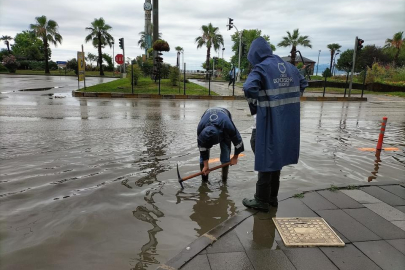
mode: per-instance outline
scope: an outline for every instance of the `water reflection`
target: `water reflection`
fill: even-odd
[[[275,239],[276,227],[272,219],[274,216],[276,218],[277,208],[271,207],[269,213],[259,213],[254,215],[253,234],[253,241],[257,247],[264,248],[272,248],[275,244]]]
[[[190,216],[190,219],[196,222],[200,227],[194,229],[197,233],[198,236],[202,235],[230,217],[231,216],[235,215],[236,211],[235,203],[229,198],[228,189],[226,185],[220,186],[219,189],[220,192],[217,198],[214,197],[214,191],[212,191],[207,183],[202,183],[198,189],[198,193],[191,196],[183,191],[179,191],[176,195],[177,203],[188,200],[196,201],[193,207],[193,212]]]
[[[378,172],[380,167],[381,159],[380,160],[381,149],[379,152],[377,149],[375,156],[376,158],[374,162],[374,171],[371,172],[372,176],[369,176],[368,178],[368,182],[370,182],[376,179],[377,177]]]
[[[88,119],[88,111],[87,100],[85,99],[81,99],[80,102],[80,107],[81,119],[86,120]]]

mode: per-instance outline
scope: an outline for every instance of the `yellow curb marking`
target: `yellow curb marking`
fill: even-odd
[[[212,235],[205,233],[207,234],[202,235],[208,238],[213,241],[217,241],[217,238],[216,238]]]
[[[175,270],[177,269],[166,265],[161,265],[160,268],[167,270]]]

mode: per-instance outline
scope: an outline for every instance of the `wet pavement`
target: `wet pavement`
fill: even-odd
[[[272,269],[299,269],[318,270],[331,269],[353,270],[364,269],[381,269],[388,270],[403,269],[405,261],[405,181],[400,185],[383,185],[367,186],[345,189],[320,190],[305,193],[302,198],[295,198],[290,195],[283,199],[277,208],[272,207],[268,213],[253,211],[249,217],[219,237],[210,233],[216,234],[216,228],[195,241],[187,248],[182,251],[182,255],[168,262],[168,266],[176,269],[180,267],[187,256],[193,248],[197,249],[206,243],[206,238],[210,238],[213,243],[204,249],[181,268],[185,270],[213,270]],[[287,247],[272,219],[281,217],[321,217],[330,225],[344,243],[345,247]],[[290,232],[285,237],[291,240],[296,239],[301,235],[291,228],[292,222],[281,227],[281,231]],[[327,239],[327,235],[317,238],[312,236],[302,237],[304,243],[310,239]],[[298,228],[310,228],[314,232],[314,225],[298,225]],[[163,266],[158,269],[171,269]],[[232,223],[232,217],[227,223]]]
[[[70,86],[62,89],[33,92],[12,92],[33,85],[44,87],[38,76],[24,77],[23,82],[6,80],[0,74],[0,148],[0,269],[154,269],[171,258],[191,242],[217,225],[245,209],[241,202],[242,198],[254,192],[256,174],[253,169],[253,156],[249,144],[252,120],[246,101],[109,99],[75,98],[69,95],[76,81],[58,84]],[[301,154],[299,164],[285,167],[282,172],[281,192],[292,192],[324,184],[358,184],[402,180],[405,168],[405,99],[366,102],[301,102]],[[230,171],[228,184],[221,183],[220,172],[212,172],[209,185],[201,185],[199,178],[185,181],[185,189],[181,191],[177,181],[176,168],[177,162],[184,176],[198,171],[198,152],[195,135],[198,122],[205,109],[215,106],[222,106],[229,109],[245,143],[246,154]],[[370,152],[363,152],[357,148],[376,146],[382,116],[389,117],[384,146],[400,148],[396,151],[384,151],[378,159]],[[212,157],[219,157],[219,146],[212,150]]]

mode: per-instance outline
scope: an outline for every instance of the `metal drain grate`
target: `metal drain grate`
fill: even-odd
[[[273,222],[275,223],[276,227],[284,242],[285,246],[290,247],[298,247],[329,246],[345,246],[344,242],[340,238],[332,229],[323,218],[299,218],[292,217],[288,218],[273,218]]]

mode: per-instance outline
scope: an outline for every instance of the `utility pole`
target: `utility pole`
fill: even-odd
[[[229,18],[229,22],[227,26],[228,26],[228,30],[231,30],[234,26],[239,36],[239,50],[238,67],[237,82],[241,81],[240,80],[240,75],[241,71],[240,67],[241,55],[241,48],[242,32],[241,33],[233,23],[233,19],[231,18]]]
[[[153,0],[153,39],[153,43],[158,40],[159,34],[159,8],[158,10],[159,1],[157,0]],[[156,69],[156,57],[158,56],[156,51],[154,51],[153,56],[153,61],[154,69]]]
[[[350,99],[351,95],[352,83],[354,70],[355,66],[356,55],[358,43],[358,38],[356,35],[355,42],[353,56],[351,76],[350,75],[349,91],[348,96]]]
[[[319,62],[319,58],[321,51],[322,50],[319,50],[318,57],[317,68],[316,75],[317,77],[318,72]]]

